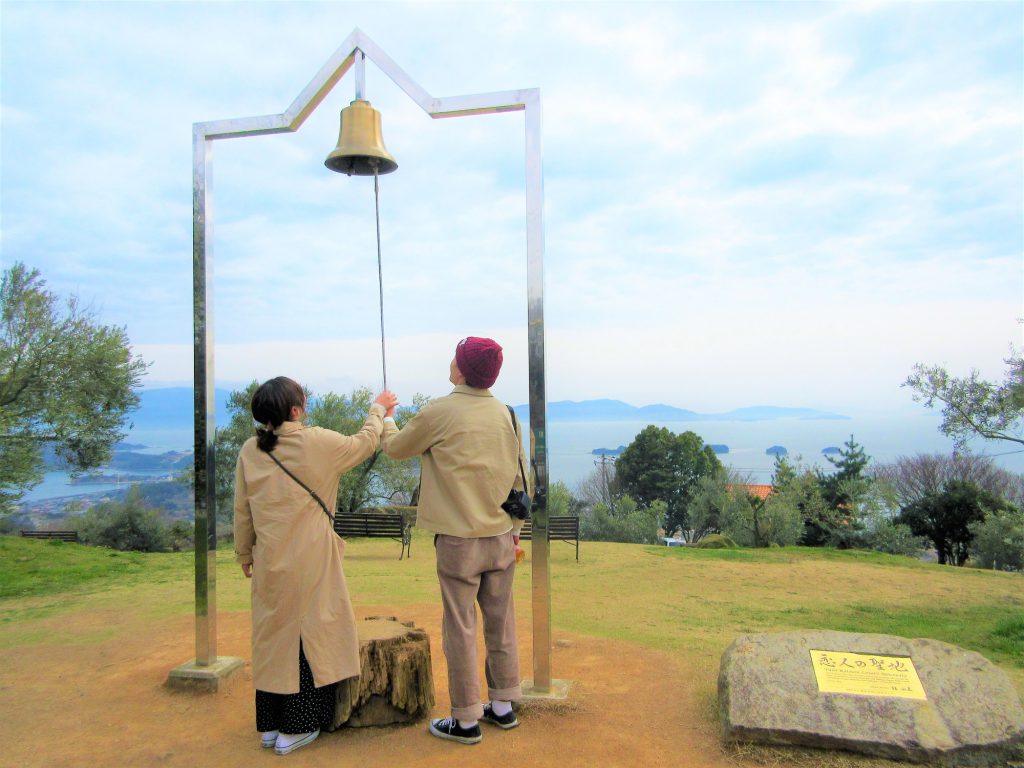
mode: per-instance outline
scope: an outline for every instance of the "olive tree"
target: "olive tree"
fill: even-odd
[[[978,436],[991,440],[1002,440],[1024,445],[1024,356],[1019,352],[1014,352],[1005,360],[1007,370],[1002,383],[995,383],[982,378],[978,371],[972,370],[967,376],[957,377],[941,366],[917,364],[903,385],[912,388],[914,399],[929,408],[941,404],[943,420],[939,430],[953,439],[957,449],[962,448],[971,437]]]
[[[1017,509],[1004,509],[989,512],[983,520],[971,523],[968,527],[973,537],[969,549],[970,558],[981,567],[999,570],[1024,570],[1024,513]]]
[[[0,288],[0,513],[10,511],[23,494],[42,480],[45,449],[50,449],[76,473],[92,469],[108,460],[113,446],[124,436],[126,415],[139,405],[136,390],[147,365],[132,352],[124,327],[100,324],[94,311],[81,305],[77,295],[63,300],[47,288],[39,271],[17,262],[3,272]]]
[[[370,505],[409,503],[416,488],[418,477],[416,462],[392,460],[382,452],[378,452],[342,476],[335,507],[345,512],[351,512]],[[234,474],[238,454],[245,441],[254,436],[256,425],[252,418],[250,406],[252,397],[260,383],[255,380],[244,388],[230,393],[226,407],[230,417],[227,426],[216,431],[216,502],[218,519],[229,523],[233,517]],[[372,390],[362,387],[345,396],[330,392],[318,397],[306,388],[307,407],[306,424],[352,435],[362,427],[373,399]],[[397,409],[396,422],[400,428],[429,400],[423,396],[415,395],[412,407]]]
[[[760,498],[746,492],[742,485],[734,485],[731,490],[731,502],[723,511],[721,519],[721,530],[739,544],[754,547],[786,546],[795,544],[803,531],[803,519],[797,505],[797,499],[787,492],[770,494],[767,498]]]

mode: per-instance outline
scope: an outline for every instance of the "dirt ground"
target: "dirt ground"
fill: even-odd
[[[0,659],[0,723],[6,737],[0,765],[63,767],[91,766],[259,766],[284,762],[293,767],[334,765],[387,766],[507,765],[514,766],[730,766],[749,764],[721,746],[712,718],[714,669],[689,667],[687,661],[619,642],[556,633],[553,660],[554,676],[573,681],[568,701],[530,705],[520,711],[521,727],[507,732],[483,724],[484,741],[468,747],[436,739],[427,733],[426,722],[386,728],[348,729],[322,734],[318,741],[285,757],[261,748],[255,731],[251,671],[249,665],[216,695],[172,691],[163,686],[168,670],[193,656],[194,621],[189,615],[128,627],[115,611],[65,614],[55,620],[63,631],[103,636],[105,627],[118,626],[115,638],[66,646],[43,643],[11,648]],[[399,619],[412,621],[430,634],[437,702],[435,716],[448,714],[445,664],[440,648],[440,605],[403,607]],[[249,613],[221,613],[218,617],[219,654],[249,658]],[[523,677],[529,677],[531,654],[529,637],[521,638]],[[394,614],[379,605],[360,609],[358,616]]]

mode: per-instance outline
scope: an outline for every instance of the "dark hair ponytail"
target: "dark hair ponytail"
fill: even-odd
[[[278,437],[273,430],[289,419],[292,407],[305,407],[305,393],[298,383],[286,377],[277,377],[262,384],[253,395],[251,405],[252,418],[262,426],[257,428],[257,443],[260,450],[270,453],[276,445]]]

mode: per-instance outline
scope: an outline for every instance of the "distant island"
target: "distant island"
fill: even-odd
[[[834,446],[830,446],[822,449],[821,453],[825,455],[836,455],[841,453],[840,448]]]
[[[728,454],[730,450],[728,445],[720,444],[710,444],[709,446],[716,455],[721,455]]]
[[[778,445],[773,445],[765,450],[766,455],[783,456],[788,456],[788,451],[785,447]]]
[[[802,407],[787,407],[768,405],[757,405],[715,413],[701,413],[665,404],[635,406],[620,400],[608,399],[594,399],[582,401],[561,400],[547,403],[547,420],[559,422],[617,422],[624,421],[654,423],[673,422],[702,422],[713,421],[746,422],[789,419],[800,420],[848,420],[848,416],[832,412]],[[194,415],[194,393],[191,387],[145,389],[140,392],[140,407],[130,415],[136,430],[192,430]],[[215,392],[215,417],[217,425],[225,425],[229,419],[227,404],[230,391],[218,388]],[[513,408],[522,421],[528,421],[529,405],[521,404]],[[137,450],[139,445],[123,444],[118,450]],[[191,447],[191,439],[188,446],[179,446],[183,449]]]
[[[556,401],[547,403],[547,420],[555,422],[605,422],[628,421],[655,423],[666,422],[748,421],[759,421],[789,419],[806,420],[848,420],[848,416],[809,408],[769,406],[751,406],[720,413],[700,413],[664,404],[634,406],[619,400],[598,399],[582,401]],[[526,403],[514,408],[521,421],[528,419],[529,407]]]
[[[107,479],[96,479],[97,474],[108,473],[112,477],[134,472],[151,472],[155,471],[170,473],[178,472],[191,468],[194,463],[193,451],[170,451],[159,454],[144,453],[124,449],[128,444],[120,444],[114,450],[110,460],[103,465],[102,472],[88,473],[72,481],[76,484],[105,483]],[[53,450],[44,452],[44,464],[48,471],[66,471],[70,468]],[[130,445],[131,448],[146,449],[145,445]]]

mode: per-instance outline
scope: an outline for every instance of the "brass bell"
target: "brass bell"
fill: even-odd
[[[382,136],[380,112],[373,108],[367,100],[357,99],[341,111],[340,120],[340,132],[337,146],[329,155],[325,161],[326,168],[349,175],[372,176],[375,172],[380,175],[390,173],[397,169],[397,163],[385,147]]]

